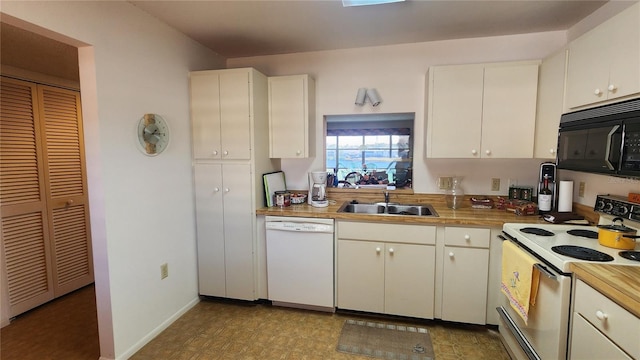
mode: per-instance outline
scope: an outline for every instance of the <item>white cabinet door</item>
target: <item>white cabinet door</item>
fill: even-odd
[[[573,320],[570,353],[570,360],[599,360],[603,359],[612,360],[628,360],[632,359],[588,322],[578,313],[574,313]]]
[[[226,71],[220,72],[219,78],[220,86],[220,128],[222,159],[236,160],[241,159],[249,160],[251,156],[251,146],[250,89],[250,72],[243,68],[242,71]]]
[[[251,128],[250,73],[246,68],[238,70],[228,70],[193,72],[190,75],[191,97],[191,108],[194,156],[195,159],[249,160],[251,156]]]
[[[190,98],[193,141],[193,155],[195,159],[221,159],[220,130],[220,110],[219,87],[219,72],[215,71],[204,71],[202,72],[195,72],[190,74],[190,82],[191,94]]]
[[[268,77],[269,89],[269,116],[270,158],[304,158],[312,156],[313,150],[310,146],[311,141],[310,134],[314,134],[315,124],[314,94],[314,80],[307,75],[294,75],[288,76]]]
[[[253,242],[252,211],[250,166],[246,164],[195,164],[194,169],[196,203],[199,286],[199,291],[202,295],[226,297],[237,299],[254,300]]]
[[[426,157],[431,158],[532,158],[533,152],[538,76],[538,62],[529,62],[443,66],[431,67],[429,75],[429,97],[426,144]]]
[[[385,277],[384,313],[422,318],[434,318],[434,311],[435,267],[435,246],[404,244],[393,244],[387,243],[385,247]]]
[[[543,159],[551,159],[555,160],[557,149],[559,121],[564,109],[564,91],[567,51],[563,50],[543,60],[540,66],[535,133],[534,146],[534,158]]]
[[[524,65],[524,64],[508,66],[489,66],[484,69],[484,91],[482,112],[481,153],[482,158],[532,158],[534,137],[538,76],[538,64]]]
[[[623,97],[640,92],[640,4],[636,4],[573,41],[569,44],[569,56],[567,72],[567,108],[574,108],[599,102]]]
[[[489,249],[483,249],[445,246],[444,251],[442,311],[442,319],[444,320],[468,323],[486,324],[486,313],[488,278],[489,260]]]
[[[429,116],[427,120],[427,139],[426,143],[427,157],[432,158],[472,158],[480,156],[480,137],[482,120],[483,86],[483,65],[465,65],[463,66],[438,66],[430,69],[429,108]]]
[[[337,303],[339,308],[380,313],[384,313],[384,294],[385,290],[384,277],[385,243],[362,241],[338,240],[337,294]]]
[[[224,223],[224,258],[226,278],[226,296],[233,299],[255,300],[254,293],[255,289],[254,282],[254,227],[252,226],[255,216],[252,206],[251,185],[251,168],[249,164],[222,164],[223,173]]]
[[[224,228],[222,166],[218,164],[196,164],[194,168],[195,190],[196,221],[198,257],[199,293],[203,295],[226,297]]]

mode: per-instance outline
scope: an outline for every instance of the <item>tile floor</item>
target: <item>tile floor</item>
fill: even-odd
[[[372,319],[361,314],[341,313],[334,314],[264,305],[244,304],[218,300],[207,299],[202,301],[184,315],[134,355],[131,360],[184,359],[361,359],[364,357],[339,353],[335,349],[343,323],[348,318],[365,318]],[[390,317],[375,317],[376,321],[400,324],[412,324],[428,328],[430,333],[437,360],[462,359],[468,360],[473,359],[509,360],[509,356],[501,343],[496,330],[482,326],[455,324],[438,321],[427,321]]]

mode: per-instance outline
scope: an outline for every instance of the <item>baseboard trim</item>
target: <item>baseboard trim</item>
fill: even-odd
[[[125,352],[116,357],[117,360],[125,360],[130,358],[138,351],[171,325],[174,322],[192,308],[200,302],[200,298],[196,297],[175,313],[170,317],[163,322],[130,348]],[[112,360],[106,358],[100,357],[100,360]]]

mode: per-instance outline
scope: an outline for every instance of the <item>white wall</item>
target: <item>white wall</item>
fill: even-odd
[[[287,175],[287,187],[293,189],[307,189],[306,172],[324,169],[323,117],[327,115],[346,114],[416,112],[414,156],[414,192],[419,193],[441,193],[436,184],[439,176],[464,176],[463,188],[467,194],[506,195],[510,184],[537,186],[539,166],[545,159],[511,160],[477,159],[469,160],[424,159],[425,105],[425,75],[429,66],[436,65],[543,59],[564,47],[567,42],[566,31],[551,32],[508,36],[440,41],[434,42],[330,51],[228,59],[227,64],[229,68],[251,66],[270,76],[308,73],[316,79],[316,119],[321,120],[316,123],[316,158],[305,160],[282,160],[282,169]],[[626,195],[630,191],[640,192],[640,181],[559,170],[558,180],[575,180],[574,201],[590,206],[594,205],[596,194],[610,194]],[[576,26],[572,33],[574,37],[595,26],[628,6],[630,4],[611,4]],[[384,101],[375,109],[367,103],[362,107],[354,105],[357,89],[363,87],[376,88]],[[497,192],[491,192],[491,178],[501,178],[501,189]],[[587,184],[584,197],[578,197],[578,184],[581,180]]]
[[[2,2],[2,20],[38,33],[79,46],[87,44],[79,50],[92,228],[102,358],[127,358],[198,300],[197,287],[195,224],[191,161],[188,77],[189,70],[224,68],[224,60],[217,55],[126,2]],[[137,149],[135,132],[138,119],[147,112],[159,113],[168,121],[171,131],[170,145],[164,153],[156,157],[147,157]],[[166,262],[169,266],[169,278],[160,281],[160,265]]]
[[[566,42],[565,32],[558,32],[442,41],[331,51],[229,59],[227,63],[228,67],[252,66],[271,76],[304,73],[310,73],[316,80],[316,119],[322,120],[325,115],[372,113],[416,112],[414,156],[414,191],[418,193],[438,193],[436,182],[438,176],[464,176],[463,187],[468,194],[507,194],[510,179],[520,185],[535,185],[541,160],[501,160],[483,159],[447,161],[424,159],[425,104],[425,76],[430,65],[437,65],[542,59],[563,47]],[[282,160],[282,168],[287,175],[287,187],[294,189],[307,189],[306,172],[324,169],[323,140],[323,122],[317,121],[316,153],[321,155],[312,160]],[[354,105],[357,89],[362,87],[376,88],[384,102],[373,109],[368,102],[362,107]],[[501,178],[501,191],[490,192],[490,178]]]

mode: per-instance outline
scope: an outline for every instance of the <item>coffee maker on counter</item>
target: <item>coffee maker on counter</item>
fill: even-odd
[[[328,207],[328,201],[326,195],[327,177],[327,173],[322,171],[315,172],[309,172],[309,185],[308,204],[314,207]]]
[[[557,207],[557,189],[556,168],[556,164],[549,162],[545,162],[540,165],[539,181],[538,188],[538,195],[544,187],[546,177],[548,182],[548,186],[551,191],[551,211],[555,211]]]

